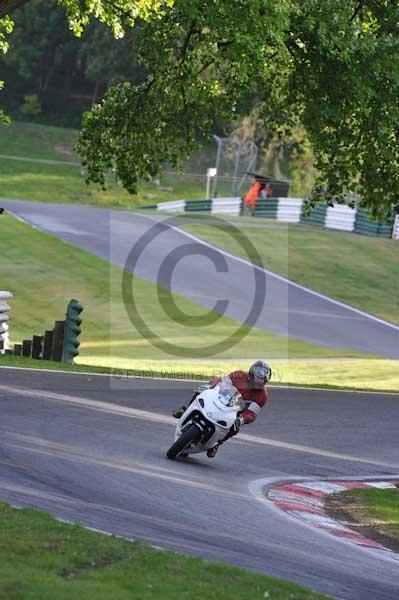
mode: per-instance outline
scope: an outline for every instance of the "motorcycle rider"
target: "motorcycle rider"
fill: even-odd
[[[231,372],[229,376],[233,384],[240,393],[247,407],[237,416],[234,424],[223,440],[220,441],[214,446],[207,451],[207,457],[212,458],[215,456],[220,445],[232,437],[238,434],[242,425],[254,422],[268,399],[268,394],[265,387],[272,375],[272,371],[268,363],[258,359],[250,368],[248,372],[241,370]],[[172,413],[175,418],[181,418],[187,407],[183,406]],[[221,377],[214,377],[206,387],[213,388],[221,381]],[[200,387],[195,393],[190,402],[190,405],[197,396],[203,391],[204,387]]]

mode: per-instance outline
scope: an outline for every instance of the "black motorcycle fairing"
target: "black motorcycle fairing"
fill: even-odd
[[[182,429],[183,433],[193,422],[201,429],[202,433],[201,437],[201,441],[204,445],[215,433],[215,428],[214,424],[207,420],[201,412],[197,410],[193,410],[186,418],[183,423]]]

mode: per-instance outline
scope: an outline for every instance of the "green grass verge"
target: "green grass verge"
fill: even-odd
[[[60,362],[58,362],[47,360],[39,360],[23,357],[19,357],[0,354],[0,367],[7,367],[27,369],[47,369],[57,371],[78,372],[99,373],[112,374],[112,368],[104,366],[97,366],[82,364],[76,364],[71,365]]]
[[[289,225],[266,219],[230,218],[231,224],[237,226],[240,231],[239,235],[245,246],[245,240],[248,236],[259,252],[263,266],[305,286],[399,325],[399,245],[398,241],[327,230],[305,225]],[[210,242],[235,254],[248,258],[244,249],[228,233],[232,230],[227,223],[225,231],[205,224],[202,216],[200,222],[181,227]]]
[[[156,348],[135,329],[128,319],[121,296],[121,282],[122,270],[97,257],[27,225],[6,214],[0,218],[0,251],[2,258],[0,287],[13,293],[10,327],[10,336],[14,342],[53,327],[54,321],[64,317],[67,301],[72,297],[78,298],[85,308],[81,350],[81,359],[85,364],[128,367],[137,360],[160,360],[175,363],[174,357]],[[216,343],[235,333],[238,323],[226,317],[221,317],[216,323],[200,328],[191,325],[189,317],[184,324],[178,324],[166,315],[158,300],[156,286],[137,276],[134,280],[135,299],[144,321],[152,327],[161,338],[178,345],[198,347]],[[348,356],[365,356],[360,353],[347,351],[336,351],[252,329],[245,338],[220,354],[217,360],[205,353],[204,359],[218,369],[219,361],[245,357],[249,360],[259,356],[281,357]],[[191,315],[204,314],[204,308],[175,294],[176,302],[184,313]],[[185,358],[188,365],[192,363],[189,352]]]
[[[35,160],[62,161],[68,163],[80,163],[73,150],[78,134],[77,130],[23,123],[13,122],[10,126],[0,125],[0,153],[3,157],[0,161],[0,192],[2,197],[45,202],[66,203],[75,203],[117,208],[129,208],[179,198],[203,198],[205,191],[205,178],[192,177],[183,175],[171,174],[161,177],[159,185],[144,183],[139,186],[137,194],[131,195],[115,182],[115,178],[111,175],[107,180],[107,192],[93,185],[86,186],[84,173],[79,165],[57,164],[43,164]],[[9,157],[32,159],[32,162],[20,160],[13,160]],[[196,157],[191,160],[196,165]],[[199,172],[197,164],[194,171]],[[191,165],[186,166],[191,171]]]
[[[371,520],[381,522],[385,525],[392,526],[399,542],[399,490],[387,489],[359,489],[352,491],[352,495],[360,500],[365,510]]]
[[[274,359],[272,363],[274,374],[270,385],[294,386],[329,389],[392,393],[399,393],[399,375],[396,361],[380,359],[360,359],[286,360]],[[238,368],[248,369],[249,360],[240,359],[205,361],[155,361],[147,359],[115,359],[110,361],[114,366],[101,366],[102,359],[92,359],[93,364],[84,364],[84,358],[79,358],[79,363],[72,366],[49,361],[40,361],[10,356],[0,355],[0,365],[5,367],[36,368],[82,372],[107,373],[115,377],[154,377],[198,380],[196,379],[208,380],[215,376],[226,374]]]
[[[23,122],[14,122],[9,125],[0,125],[0,153],[14,156],[29,157],[40,159],[59,160],[74,162],[77,160],[73,150],[74,145],[76,144],[78,132],[73,129],[39,125]]]
[[[368,536],[399,552],[399,489],[356,489],[331,495],[328,499],[328,509],[338,517],[348,520],[351,527],[358,530]]]
[[[169,552],[152,549],[146,545],[100,534],[80,527],[59,522],[46,513],[30,509],[16,510],[1,502],[0,507],[0,519],[2,534],[0,540],[0,597],[9,600],[69,600],[79,598],[102,600],[129,600],[136,598],[147,600],[158,598],[165,600],[187,599],[252,600],[268,598],[272,600],[321,600],[326,597],[293,584],[270,577],[250,573],[245,570]]]
[[[399,393],[399,372],[397,360],[377,359],[344,359],[297,360],[293,359],[288,361],[277,359],[273,361],[274,376],[273,380],[275,384],[299,385],[322,388],[341,389],[364,391],[378,391]]]

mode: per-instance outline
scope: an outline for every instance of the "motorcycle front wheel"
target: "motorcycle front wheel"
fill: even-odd
[[[183,432],[180,436],[169,449],[167,452],[167,457],[170,459],[175,459],[178,455],[182,453],[183,451],[189,444],[198,442],[200,438],[201,432],[198,427],[193,423],[187,430]]]

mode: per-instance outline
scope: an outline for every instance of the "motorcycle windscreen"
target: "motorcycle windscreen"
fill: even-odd
[[[235,407],[240,408],[244,403],[241,395],[232,383],[231,379],[228,376],[222,379],[219,385],[218,395],[218,399],[223,405],[231,407]]]

